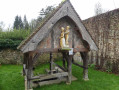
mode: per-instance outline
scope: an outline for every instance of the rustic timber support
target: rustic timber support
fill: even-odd
[[[69,55],[69,53],[67,52],[65,52],[64,55],[67,62],[67,71],[68,73],[67,82],[65,83],[70,84],[71,84],[72,71],[72,61],[73,55]]]
[[[27,59],[28,63],[27,61],[28,64],[27,68],[28,67],[27,71],[26,80],[27,83],[26,84],[27,89],[25,90],[32,90],[32,81],[30,79],[33,75],[33,53],[28,53],[28,58]]]
[[[35,81],[40,81],[40,82],[51,79],[56,78],[65,77],[63,76],[68,76],[68,73],[66,72],[61,72],[63,73],[58,73],[50,75],[38,76],[31,77],[30,80]]]
[[[27,79],[28,75],[28,63],[29,57],[29,53],[24,53],[24,57],[23,66],[23,73],[25,80],[25,90],[28,90],[28,86],[27,88],[28,84],[28,77]]]
[[[35,63],[37,59],[41,54],[42,53],[36,53],[33,58],[33,63]]]
[[[27,75],[26,74],[27,64],[28,53],[24,53],[23,66],[23,76]]]
[[[64,53],[62,53],[63,59],[63,66],[66,70],[66,62],[65,58]]]
[[[72,61],[73,64],[82,68],[87,68],[88,70],[88,68],[75,62],[73,58]]]
[[[54,54],[50,53],[50,73],[53,74],[53,55]]]
[[[83,70],[83,78],[85,81],[89,80],[88,75],[88,53],[86,52],[80,52],[81,56],[83,60],[83,67],[85,67]]]
[[[55,63],[53,63],[54,65],[58,67],[62,70],[66,72],[67,71],[66,68],[63,67]]]

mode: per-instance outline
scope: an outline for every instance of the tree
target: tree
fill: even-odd
[[[34,28],[35,29],[37,25],[37,20],[36,19],[32,19],[30,23],[29,22],[29,27],[32,32]]]
[[[29,23],[29,28],[30,26],[31,31],[37,27],[38,27],[40,23],[41,23],[43,19],[47,17],[49,13],[50,13],[56,8],[53,6],[47,6],[46,8],[42,8],[39,15],[37,19],[30,20],[32,21]]]
[[[15,18],[14,24],[13,28],[16,29],[23,29],[23,23],[21,17],[17,15]]]
[[[50,13],[50,12],[54,10],[54,6],[47,6],[47,8],[46,9],[42,8],[42,10],[40,12],[40,16],[44,17]]]
[[[1,20],[0,25],[0,32],[3,31],[4,26],[5,26],[3,22]]]
[[[101,3],[99,1],[96,5],[95,3],[95,15],[99,15],[108,11],[108,10],[103,9]]]
[[[46,8],[42,8],[39,15],[37,19],[37,27],[41,21],[48,16],[48,14],[52,12],[55,8],[54,6],[47,6]]]
[[[19,21],[18,17],[19,19],[18,14],[15,18],[14,24],[13,28],[16,29],[14,28],[18,29],[19,27]]]
[[[23,23],[20,15],[19,20],[19,28],[22,29],[23,29]]]
[[[29,28],[29,24],[27,20],[26,15],[24,15],[24,22],[23,20],[24,29],[28,30]]]

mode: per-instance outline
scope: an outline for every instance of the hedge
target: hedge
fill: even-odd
[[[7,48],[16,49],[19,44],[20,44],[22,40],[18,40],[6,39],[0,39],[0,49],[6,49]]]
[[[0,32],[0,49],[8,49],[6,48],[12,49],[16,49],[17,47],[21,42],[22,41],[31,33],[30,30],[8,30],[10,31]]]

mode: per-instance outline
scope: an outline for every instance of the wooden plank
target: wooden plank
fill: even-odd
[[[33,58],[33,63],[35,63],[38,58],[41,54],[42,53],[36,53],[34,57]]]
[[[33,51],[30,52],[35,53],[50,53],[50,52],[54,53],[58,53],[60,50],[61,52],[60,48],[49,48],[45,49],[37,49]],[[84,48],[74,48],[73,51],[74,53],[79,52],[88,52],[88,49]]]
[[[45,81],[34,83],[35,85],[32,87],[37,87],[39,84],[41,86],[46,85],[55,84],[63,82],[66,82],[67,80],[67,78],[65,77],[61,77],[63,78],[59,78],[54,80]],[[72,81],[78,80],[77,79],[77,78],[73,76],[72,77]]]
[[[52,52],[53,53],[57,53],[58,52],[58,48],[52,49],[53,48],[49,48],[45,49],[37,49],[33,51],[30,52],[39,53],[48,53]]]
[[[66,68],[62,67],[59,65],[55,63],[53,63],[54,65],[58,67],[62,70],[66,72],[67,71]]]
[[[73,51],[74,53],[79,52],[88,52],[89,50],[85,48],[74,48]]]
[[[84,68],[88,69],[88,67],[86,67],[75,62],[73,58],[72,57],[72,62],[73,64],[82,68]]]
[[[63,73],[49,74],[51,75],[39,76],[35,76],[30,78],[30,80],[34,81],[38,80],[39,81],[45,80],[53,78],[58,78],[66,76],[68,76],[68,73],[66,72],[61,72]]]
[[[75,62],[72,62],[73,64],[82,68],[86,68],[84,66],[79,64]]]

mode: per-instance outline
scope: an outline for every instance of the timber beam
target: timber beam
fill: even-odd
[[[41,76],[36,76],[29,78],[30,80],[35,81],[44,81],[50,79],[63,77],[68,76],[68,73],[67,72],[64,72],[60,73],[53,74]]]
[[[59,48],[53,48],[55,49],[51,48],[46,48],[48,49],[37,49],[33,51],[29,51],[35,53],[57,53],[62,50]],[[73,48],[73,51],[74,53],[79,52],[88,52],[89,50],[85,48]]]

